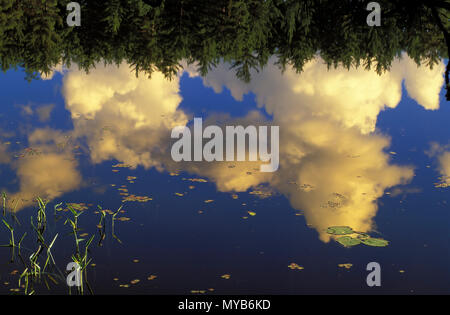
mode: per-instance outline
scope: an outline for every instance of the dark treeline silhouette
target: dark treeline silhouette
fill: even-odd
[[[167,77],[172,77],[180,67],[180,61],[198,62],[200,71],[204,75],[221,60],[230,62],[238,77],[246,81],[250,80],[250,69],[261,69],[268,61],[271,56],[276,56],[280,67],[292,66],[300,72],[307,61],[319,56],[330,66],[361,66],[374,69],[379,73],[388,70],[393,60],[405,52],[418,63],[431,67],[442,58],[448,58],[450,43],[448,32],[450,27],[448,16],[450,0],[379,0],[382,10],[381,27],[369,27],[365,21],[369,13],[366,8],[370,1],[354,0],[108,0],[81,0],[81,27],[69,27],[66,23],[67,12],[66,7],[70,0],[0,0],[0,63],[3,71],[18,67],[24,67],[28,78],[38,77],[38,73],[48,73],[57,63],[74,64],[87,71],[99,62],[114,63],[129,62],[138,73],[150,74],[156,70],[162,71]],[[450,99],[449,70],[447,65],[446,77],[447,99]]]

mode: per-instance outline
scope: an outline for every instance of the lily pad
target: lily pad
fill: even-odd
[[[370,237],[368,238],[361,239],[361,242],[366,245],[368,246],[379,247],[384,247],[388,246],[389,242],[389,241],[383,239],[373,238]]]
[[[352,247],[360,244],[361,242],[361,240],[357,238],[355,238],[348,236],[344,236],[337,239],[335,240],[339,243],[345,247]]]
[[[354,232],[352,228],[347,226],[331,226],[333,227],[329,227],[326,232],[329,234],[336,235],[344,235],[353,234]]]
[[[354,232],[358,235],[356,237],[362,240],[363,239],[371,238],[369,237],[371,236],[363,232],[356,232],[356,231]]]

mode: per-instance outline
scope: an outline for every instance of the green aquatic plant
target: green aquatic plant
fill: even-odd
[[[64,203],[62,202],[59,203],[54,206],[54,214],[56,217],[57,212],[64,210],[61,208],[61,205]]]
[[[4,224],[8,229],[10,232],[10,237],[9,244],[5,246],[14,247],[15,247],[14,234],[14,228],[3,219],[4,220],[2,220]]]
[[[65,282],[66,277],[63,272],[59,269],[52,253],[52,250],[60,234],[53,235],[50,242],[46,241],[48,231],[48,218],[47,211],[48,201],[40,197],[35,198],[38,207],[37,208],[36,216],[30,216],[30,226],[36,239],[36,246],[32,249],[22,245],[27,235],[26,231],[17,243],[15,226],[9,222],[6,213],[8,206],[8,202],[6,193],[2,194],[5,210],[5,215],[2,220],[4,226],[8,229],[10,234],[8,244],[4,245],[0,245],[2,247],[10,247],[12,250],[12,262],[15,256],[19,257],[24,266],[24,268],[19,277],[19,287],[24,288],[24,293],[28,295],[35,294],[39,284],[45,285],[50,291],[50,283]],[[94,235],[88,237],[86,233],[80,235],[79,218],[84,209],[73,207],[72,204],[66,204],[70,214],[64,223],[70,225],[75,243],[75,251],[71,256],[72,261],[76,263],[79,267],[81,284],[78,288],[78,293],[83,295],[86,286],[92,294],[93,291],[87,279],[87,267],[91,264],[92,259],[89,255],[89,249],[95,237]],[[103,227],[100,237],[99,246],[105,237],[105,227],[107,220],[106,215],[111,213],[112,234],[114,238],[121,242],[114,233],[114,226],[115,220],[121,220],[117,216],[122,210],[123,204],[114,212],[107,210],[103,210],[99,205],[100,215],[100,221],[98,225]],[[20,224],[17,219],[13,215],[20,201],[16,200],[12,205],[11,214],[14,221]],[[64,210],[62,201],[54,206],[54,214]],[[22,252],[30,252],[27,260],[22,257]],[[13,250],[18,249],[18,254]]]
[[[56,278],[64,279],[62,272],[57,267],[53,256],[51,250],[56,241],[58,234],[55,235],[49,245],[45,240],[44,233],[46,229],[47,223],[46,206],[48,202],[37,196],[36,200],[38,204],[36,226],[31,215],[30,219],[30,224],[32,229],[35,233],[36,239],[38,244],[36,250],[31,250],[31,255],[29,256],[28,263],[22,260],[25,266],[25,268],[19,278],[19,287],[24,281],[25,294],[30,295],[35,293],[34,285],[42,280],[43,280],[47,288],[50,289],[47,279],[57,284]],[[21,244],[26,235],[26,232],[22,237],[18,244],[19,251],[19,255],[21,258]],[[46,256],[43,265],[41,265],[40,257],[45,250],[46,252]],[[54,266],[59,273],[49,272],[47,270],[50,266]]]
[[[83,253],[81,253],[80,248],[80,244],[87,239],[78,237],[78,218],[82,213],[83,209],[78,211],[73,208],[71,204],[66,204],[68,208],[72,214],[74,219],[68,218],[65,223],[70,223],[75,240],[76,252],[71,257],[73,262],[77,263],[80,269],[80,280],[81,284],[78,288],[80,294],[83,295],[84,293],[84,282],[92,294],[93,293],[87,280],[87,267],[90,263],[92,259],[88,259],[88,249],[93,240],[95,236],[93,234],[86,243],[84,249]]]
[[[21,238],[18,243],[18,252],[20,256],[21,253],[21,246],[22,242],[26,236],[27,235],[26,231]]]
[[[73,261],[74,262],[79,265],[80,277],[80,284],[82,284],[78,287],[79,291],[79,292],[82,296],[84,293],[84,283],[86,283],[88,288],[89,289],[91,293],[93,293],[88,282],[87,281],[87,267],[93,259],[88,259],[88,249],[93,240],[95,236],[93,234],[86,243],[84,249],[83,254],[79,253],[73,254],[71,257]],[[79,242],[84,241],[84,239],[79,239]]]
[[[6,216],[6,204],[7,194],[4,192],[2,192],[3,210],[3,216]]]
[[[346,235],[355,233],[351,227],[345,226],[331,226],[333,227],[329,227],[326,231],[328,234],[337,235]]]
[[[389,241],[383,239],[377,238],[373,238],[369,237],[367,238],[361,239],[361,242],[365,245],[375,247],[385,247],[389,245]]]
[[[41,232],[42,235],[45,231],[45,229],[47,224],[46,207],[46,206],[48,202],[43,200],[39,197],[36,198],[36,199],[38,203],[39,209],[38,207],[37,220],[38,228]]]
[[[364,244],[368,246],[377,247],[384,247],[388,246],[389,242],[383,239],[379,238],[372,238],[369,234],[362,232],[354,231],[351,227],[347,226],[334,226],[327,228],[326,232],[331,235],[338,236],[345,235],[345,236],[334,238],[338,243],[345,247],[352,247],[360,244]]]
[[[103,222],[105,221],[106,213],[102,208],[102,207],[98,205],[97,208],[98,206],[99,212],[101,217],[99,222],[98,225],[99,226],[103,226]]]
[[[99,239],[98,246],[102,246],[102,243],[103,241],[106,237],[106,227],[105,229],[106,223],[106,211],[102,209],[102,207],[98,205],[99,212],[101,217],[99,222],[97,225],[97,226],[99,233]]]
[[[370,238],[370,237],[367,233],[361,232],[354,232],[358,235],[356,237],[360,239],[363,239]]]
[[[336,239],[336,241],[340,244],[345,247],[352,247],[360,244],[361,242],[361,240],[357,238],[355,238],[348,236],[343,236]]]
[[[329,234],[337,236],[346,235],[341,237],[334,238],[338,243],[345,247],[352,247],[361,244],[374,247],[385,247],[389,245],[389,241],[379,238],[372,238],[369,234],[362,232],[354,231],[351,227],[347,226],[331,226],[325,231]]]
[[[79,248],[79,243],[84,240],[83,239],[79,239],[78,236],[78,218],[82,213],[81,211],[77,211],[69,204],[67,204],[67,206],[70,211],[73,215],[74,219],[72,220],[69,218],[67,218],[64,224],[69,223],[71,223],[70,224],[72,228],[72,234],[73,234],[75,238],[76,248],[76,252],[78,255],[80,251]]]
[[[112,214],[112,234],[113,238],[115,238],[118,242],[122,244],[122,241],[116,236],[114,228],[114,223],[116,219],[115,218],[117,215],[122,209],[123,205],[122,204],[114,214]]]

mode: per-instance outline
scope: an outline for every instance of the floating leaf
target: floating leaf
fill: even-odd
[[[338,238],[336,241],[345,247],[350,247],[358,245],[362,242],[360,239],[351,237],[349,236],[345,236]]]
[[[386,240],[377,238],[373,238],[369,237],[370,238],[365,238],[361,239],[361,242],[366,245],[368,246],[379,247],[384,247],[388,246],[389,242]]]

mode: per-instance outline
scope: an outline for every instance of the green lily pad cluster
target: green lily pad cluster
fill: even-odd
[[[331,226],[326,231],[330,235],[341,236],[335,239],[338,243],[347,248],[362,244],[369,246],[376,247],[385,247],[389,245],[389,241],[379,238],[374,238],[367,234],[366,233],[354,231],[351,227],[345,226]]]

